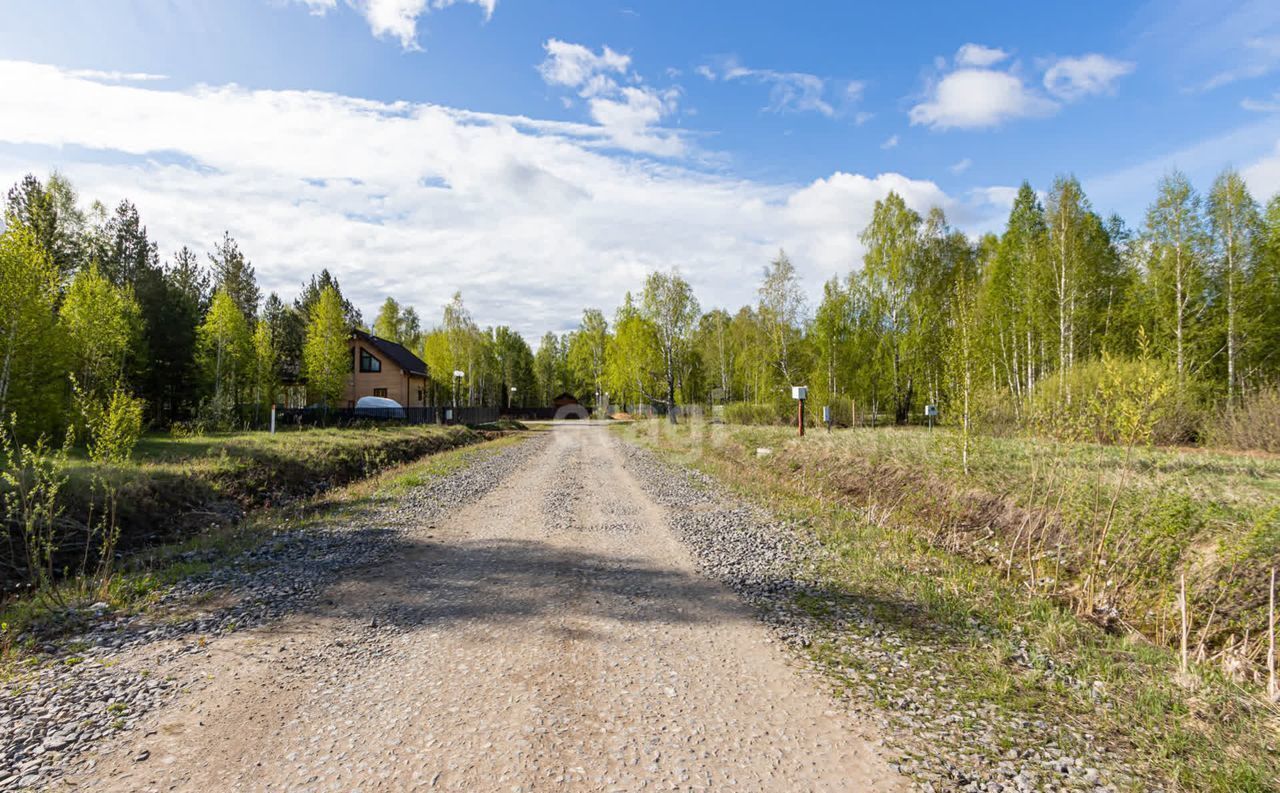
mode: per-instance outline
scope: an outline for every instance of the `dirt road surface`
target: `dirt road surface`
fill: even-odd
[[[697,574],[688,552],[668,530],[666,514],[624,469],[617,444],[601,426],[557,426],[537,454],[478,501],[405,532],[389,562],[351,572],[331,587],[316,610],[228,636],[156,673],[189,681],[185,691],[99,751],[95,767],[70,779],[81,790],[494,790],[663,790],[894,791],[908,786],[876,752],[876,738],[818,689],[732,591]]]

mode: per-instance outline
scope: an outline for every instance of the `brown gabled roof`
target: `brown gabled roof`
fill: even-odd
[[[399,343],[357,330],[352,333],[354,337],[380,352],[407,373],[424,377],[428,376],[428,368],[426,363]]]

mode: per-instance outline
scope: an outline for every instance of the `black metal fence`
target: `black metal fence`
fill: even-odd
[[[420,425],[427,424],[452,424],[475,425],[497,421],[501,412],[497,407],[431,407],[380,408],[323,408],[315,407],[277,410],[276,423],[278,429],[307,426],[332,427],[343,427],[370,424]]]
[[[503,417],[519,420],[547,420],[586,419],[592,417],[593,409],[583,405],[577,404],[558,407],[509,407],[500,411]]]

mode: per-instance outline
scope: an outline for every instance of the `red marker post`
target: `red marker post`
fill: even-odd
[[[803,437],[805,428],[804,410],[805,402],[807,398],[807,387],[803,386],[792,386],[793,397],[797,400],[798,405],[797,414],[798,431],[799,436]]]

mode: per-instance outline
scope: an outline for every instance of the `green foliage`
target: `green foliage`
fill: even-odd
[[[58,524],[62,511],[59,495],[67,480],[66,463],[72,437],[70,432],[61,448],[52,449],[43,435],[31,445],[21,444],[17,439],[17,420],[12,416],[6,426],[0,428],[0,505],[3,509],[3,520],[0,525],[17,527],[27,574],[41,594],[53,593],[54,562],[60,548]]]
[[[1070,372],[1054,374],[1042,382],[1031,403],[1031,424],[1046,434],[1065,440],[1086,440],[1124,445],[1185,441],[1184,433],[1195,429],[1187,424],[1177,385],[1177,376],[1172,364],[1149,356],[1145,358],[1123,358],[1105,353],[1102,358],[1077,364]]]
[[[205,416],[219,426],[225,426],[234,418],[252,361],[252,338],[248,323],[232,295],[225,288],[219,288],[214,294],[209,310],[199,330],[199,352],[205,377],[212,386],[212,398]]]
[[[660,397],[661,389],[659,375],[663,365],[658,352],[657,330],[653,323],[639,312],[632,303],[629,293],[615,319],[613,336],[609,342],[606,354],[606,379],[614,401],[620,405],[651,401]]]
[[[396,342],[411,350],[419,348],[422,341],[422,331],[416,310],[410,306],[401,306],[393,297],[387,297],[380,309],[374,323],[372,331],[374,335]]]
[[[57,426],[62,418],[59,389],[66,377],[60,369],[63,340],[55,321],[54,307],[58,296],[59,272],[33,231],[13,218],[0,236],[0,417],[21,416],[13,428],[20,438],[30,438]]]
[[[347,324],[340,297],[335,288],[324,288],[311,312],[303,355],[303,365],[308,381],[307,386],[310,397],[324,405],[336,404],[340,400],[353,368],[353,361],[348,342],[351,331]]]
[[[110,392],[125,374],[127,360],[139,336],[141,320],[139,308],[131,288],[116,286],[104,275],[96,264],[91,264],[88,268],[80,271],[73,281],[59,312],[59,319],[67,339],[71,355],[73,379],[80,391],[94,398]]]
[[[280,346],[273,325],[266,319],[259,319],[255,326],[252,340],[253,354],[252,387],[253,401],[257,409],[267,411],[275,401],[279,383]]]
[[[260,292],[257,285],[253,266],[244,255],[235,239],[225,231],[221,242],[215,245],[214,252],[209,255],[210,264],[216,288],[230,298],[246,322],[250,322],[257,314]]]
[[[737,402],[729,403],[724,406],[724,420],[730,424],[749,425],[782,425],[796,423],[795,402],[787,403],[780,400],[775,403],[764,404],[743,402]]]
[[[141,435],[143,424],[143,401],[129,394],[118,382],[107,396],[98,398],[77,389],[77,402],[80,407],[88,435],[87,448],[91,460],[102,465],[116,465],[128,462]]]

